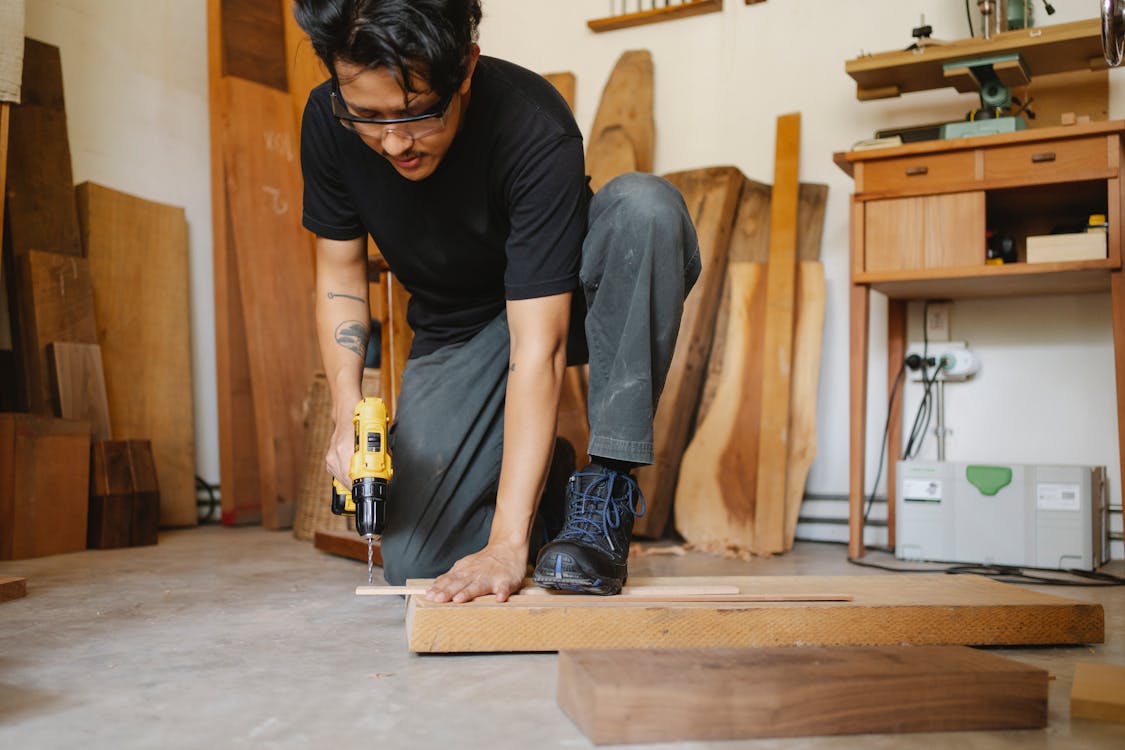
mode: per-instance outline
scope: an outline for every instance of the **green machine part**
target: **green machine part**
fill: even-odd
[[[977,465],[968,465],[966,469],[966,479],[985,496],[994,496],[1002,489],[1011,484],[1013,475],[1012,468],[1004,467]]]

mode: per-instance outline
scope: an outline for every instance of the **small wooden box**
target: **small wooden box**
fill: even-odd
[[[0,413],[0,559],[21,559],[86,549],[88,480],[90,452],[90,426],[88,422],[71,421],[22,413]]]
[[[1032,236],[1027,237],[1026,252],[1028,263],[1060,262],[1105,259],[1107,255],[1107,234],[1103,232],[1076,233]]]

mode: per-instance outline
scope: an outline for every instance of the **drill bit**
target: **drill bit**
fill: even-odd
[[[367,538],[368,564],[368,585],[373,584],[373,537],[369,535]]]

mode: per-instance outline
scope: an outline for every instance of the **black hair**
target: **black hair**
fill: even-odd
[[[470,50],[476,40],[481,14],[481,0],[294,0],[293,10],[296,21],[309,37],[315,52],[335,77],[335,61],[342,61],[369,69],[386,68],[393,73],[407,92],[415,92],[411,76],[418,75],[441,97],[451,95],[465,79]]]

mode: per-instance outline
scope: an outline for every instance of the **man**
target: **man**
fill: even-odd
[[[344,482],[352,446],[351,413],[358,400],[367,332],[366,235],[370,233],[396,276],[412,295],[407,317],[415,335],[389,440],[395,465],[382,540],[385,578],[396,585],[415,577],[436,577],[428,599],[461,602],[492,593],[501,601],[518,589],[538,547],[535,582],[547,587],[612,595],[623,585],[634,516],[643,513],[643,499],[629,471],[652,461],[652,418],[674,348],[684,297],[700,272],[696,238],[682,198],[668,182],[648,175],[622,176],[591,197],[584,171],[581,135],[565,102],[543,78],[510,63],[482,56],[476,43],[481,0],[296,0],[293,12],[333,77],[311,93],[303,118],[301,155],[305,184],[304,225],[317,235],[317,327],[337,424],[326,460],[329,472]],[[561,385],[565,366],[589,355],[590,465],[566,481],[564,501],[539,504],[551,466]]]

